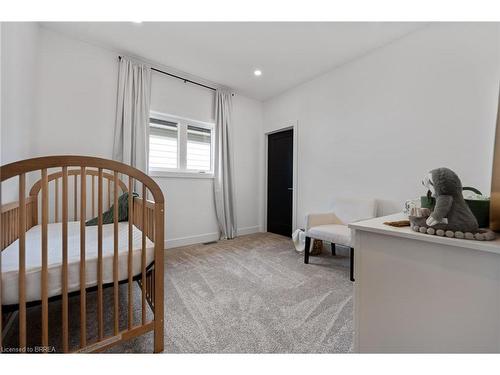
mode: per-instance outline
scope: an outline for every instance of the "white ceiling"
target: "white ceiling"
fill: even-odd
[[[393,41],[423,26],[423,23],[343,22],[316,23],[294,22],[285,23],[271,22],[228,23],[148,22],[139,24],[126,22],[91,22],[59,23],[49,22],[43,26],[89,42],[98,43],[113,49],[141,57],[206,79],[232,88],[251,97],[261,100],[268,99],[333,68]],[[262,70],[262,77],[255,77],[252,72],[257,68]]]

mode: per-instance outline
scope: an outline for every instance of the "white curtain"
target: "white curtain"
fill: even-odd
[[[134,62],[122,57],[119,62],[119,68],[117,101],[115,129],[113,151],[113,159],[130,165],[146,173],[148,172],[149,119],[151,83],[151,69],[146,65]]]
[[[236,237],[236,219],[234,199],[233,168],[233,160],[231,150],[231,139],[230,135],[231,129],[232,96],[230,92],[226,90],[217,90],[215,102],[215,116],[216,136],[215,140],[214,185],[214,192],[216,213],[219,226],[221,239],[231,239]]]

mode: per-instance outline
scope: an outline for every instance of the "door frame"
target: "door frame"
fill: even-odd
[[[292,130],[293,138],[293,159],[292,174],[293,172],[292,183],[293,192],[292,195],[292,234],[297,228],[297,212],[298,190],[298,121],[293,122],[289,122],[288,125],[264,133],[265,152],[264,178],[264,191],[263,224],[263,231],[267,233],[267,220],[268,198],[268,136],[272,134],[278,133],[283,131]]]

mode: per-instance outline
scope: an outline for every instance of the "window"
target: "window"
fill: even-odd
[[[174,169],[178,168],[178,124],[176,123],[153,118],[150,118],[149,159],[150,169]]]
[[[211,129],[201,128],[196,126],[188,125],[187,128],[187,169],[190,170],[211,171]]]
[[[149,164],[150,174],[157,176],[168,176],[211,177],[213,173],[214,129],[213,124],[178,117],[151,111],[149,124],[150,128],[149,147]]]

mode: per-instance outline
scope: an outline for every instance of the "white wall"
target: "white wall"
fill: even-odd
[[[108,158],[112,157],[113,136],[116,104],[117,76],[118,56],[109,51],[65,37],[40,27],[39,65],[37,73],[39,82],[37,94],[38,110],[34,137],[35,141],[33,151],[36,156],[59,154],[80,154]]]
[[[263,191],[262,187],[263,181],[263,171],[262,167],[264,158],[264,139],[262,136],[263,118],[262,103],[245,97],[240,95],[235,95],[233,103],[233,121],[234,125],[233,132],[233,143],[235,166],[235,187],[238,234],[247,234],[262,230],[262,220]],[[257,221],[253,218],[258,217]]]
[[[40,27],[37,33],[39,37],[39,54],[37,70],[38,86],[36,93],[37,104],[36,125],[28,138],[34,140],[30,155],[77,154],[89,155],[111,158],[112,153],[116,100],[118,56],[115,52],[67,37],[63,35]],[[154,178],[163,190],[166,201],[166,238],[168,247],[218,239],[218,229],[213,200],[213,181],[209,179],[171,178]],[[184,83],[157,73],[153,73],[152,88],[152,109],[203,121],[213,121],[213,111],[214,95],[212,91]],[[255,192],[260,190],[261,174],[259,160],[243,156],[236,156],[236,204],[240,221],[238,228],[240,233],[259,231],[261,214],[258,209],[259,205]],[[236,95],[234,105],[234,144],[245,152],[252,147],[245,143],[250,139],[259,142],[262,125],[262,106],[259,102]]]
[[[237,224],[239,234],[246,234],[260,231],[261,182],[260,160],[258,150],[263,144],[260,134],[262,127],[262,103],[236,94],[233,98],[233,152],[235,160],[235,181]],[[166,217],[168,228],[174,235],[167,245],[176,246],[187,243],[211,241],[218,239],[218,225],[216,220],[213,196],[213,180],[202,178],[154,178],[166,194],[168,207]],[[207,122],[214,122],[214,91],[194,85],[187,85],[177,79],[153,72],[151,106],[151,110]]]
[[[264,131],[274,130],[298,121],[298,189],[297,222],[299,227],[304,224],[304,217],[308,212],[328,210],[333,196],[351,196],[374,197],[381,201],[380,215],[400,211],[405,199],[417,197],[423,192],[420,182],[427,171],[437,167],[448,166],[457,172],[465,185],[475,186],[486,194],[490,192],[494,135],[500,73],[500,30],[498,24],[462,24],[433,24],[272,99],[264,104]]]
[[[500,40],[498,24],[434,24],[291,90],[265,103],[263,113],[261,103],[238,95],[234,96],[234,143],[238,228],[240,233],[257,232],[264,219],[264,133],[298,122],[298,194],[297,223],[300,227],[307,212],[327,210],[334,195],[373,196],[381,201],[381,214],[398,211],[405,199],[421,195],[420,180],[429,169],[444,165],[456,169],[465,184],[475,186],[487,193],[490,187],[493,140],[500,73]],[[32,156],[66,153],[111,157],[116,98],[117,53],[28,24],[4,24],[2,30],[2,163]],[[166,235],[169,246],[216,239],[217,231],[213,202],[212,181],[201,179],[158,178],[167,199]],[[213,93],[154,73],[151,105],[155,109],[205,121],[213,119]]]
[[[1,124],[0,128],[1,152],[0,156],[1,164],[6,164],[16,160],[27,158],[31,155],[33,141],[32,134],[35,123],[35,111],[36,71],[38,52],[38,25],[31,23],[12,23],[4,22],[1,26],[1,50],[1,81],[2,85],[1,108]],[[11,179],[2,185],[2,202],[17,200],[17,181]]]
[[[167,203],[166,215],[168,247],[177,246],[187,243],[211,241],[217,239],[218,226],[215,217],[215,209],[213,199],[213,180],[198,178],[154,178],[164,192]],[[207,122],[214,122],[214,95],[212,91],[195,85],[188,85],[179,80],[153,71],[152,81],[151,104],[151,110]],[[168,238],[170,232],[173,236]]]

